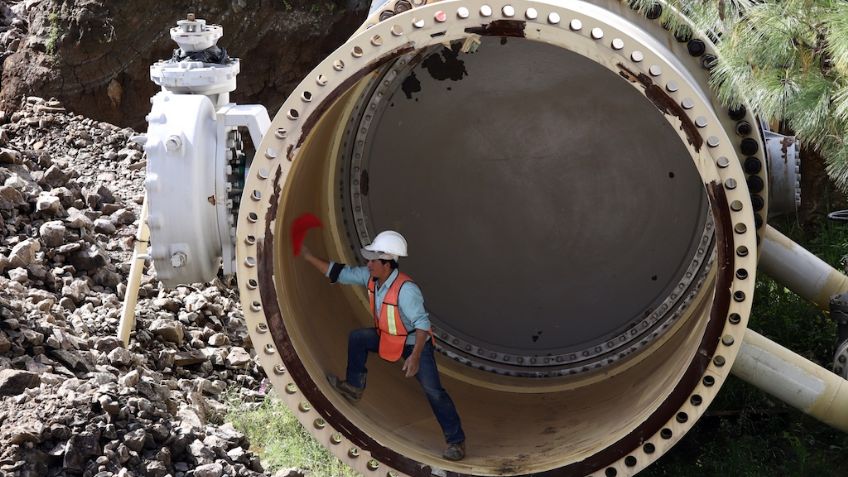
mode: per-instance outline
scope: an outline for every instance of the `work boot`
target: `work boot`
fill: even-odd
[[[355,387],[345,381],[340,380],[337,376],[328,373],[327,379],[333,388],[349,401],[355,403],[361,399],[364,389]]]
[[[444,452],[442,456],[447,460],[453,461],[457,461],[462,460],[465,456],[465,441],[459,443],[449,444],[447,448]]]

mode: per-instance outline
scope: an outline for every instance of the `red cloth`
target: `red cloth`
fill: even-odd
[[[291,228],[291,240],[294,256],[298,256],[301,252],[303,242],[308,231],[313,228],[322,227],[322,224],[319,218],[310,213],[304,213],[294,219]]]

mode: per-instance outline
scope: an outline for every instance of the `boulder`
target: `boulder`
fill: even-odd
[[[0,396],[13,396],[21,394],[26,389],[36,387],[40,385],[41,381],[38,374],[26,371],[13,369],[0,370]]]
[[[68,216],[65,220],[66,225],[70,228],[75,229],[82,229],[86,228],[88,229],[92,228],[93,224],[92,220],[88,217],[81,211],[74,207],[68,209]]]
[[[66,446],[63,464],[63,468],[66,472],[73,473],[80,473],[84,471],[88,463],[92,460],[91,457],[100,455],[101,451],[99,443],[100,437],[99,433],[95,434],[89,433],[81,433],[83,434],[72,435],[68,441]]]
[[[137,429],[124,435],[124,443],[131,451],[139,452],[143,449],[146,437],[145,429]]]
[[[3,354],[9,352],[11,348],[11,343],[7,337],[3,332],[0,332],[0,354]]]
[[[93,244],[92,246],[82,249],[74,253],[69,257],[68,261],[75,269],[83,271],[90,271],[105,266],[109,261],[108,257],[104,251]]]
[[[182,345],[185,337],[185,330],[183,324],[177,321],[162,319],[156,319],[150,325],[149,330],[155,335],[167,342],[175,343],[178,346]]]
[[[64,186],[68,182],[69,178],[67,174],[60,168],[56,165],[51,165],[53,166],[49,167],[42,178],[41,183],[50,186],[51,188]]]
[[[194,473],[195,477],[221,477],[223,473],[223,467],[220,463],[216,463],[201,465],[195,468]]]
[[[126,225],[132,224],[136,219],[136,214],[132,210],[126,209],[119,209],[110,215],[110,221],[117,226]]]
[[[51,222],[46,222],[40,227],[39,231],[41,239],[45,246],[52,248],[59,247],[64,245],[66,228],[61,221],[49,221]]]
[[[26,267],[29,265],[35,260],[36,254],[40,249],[40,243],[34,239],[28,239],[19,243],[13,247],[9,256],[9,266],[14,268],[21,267]]]
[[[0,148],[0,164],[20,164],[22,161],[21,154],[17,151],[9,149],[4,148]]]
[[[242,368],[247,366],[252,360],[249,353],[245,349],[241,347],[233,347],[228,355],[226,360],[228,365],[234,368]]]
[[[25,284],[29,281],[27,269],[19,267],[8,271],[8,275],[10,279],[19,283]]]
[[[110,220],[102,218],[94,220],[94,228],[95,232],[110,235],[114,234],[116,231],[116,227]]]
[[[8,429],[9,439],[8,443],[12,445],[21,445],[27,443],[39,443],[42,439],[42,434],[44,431],[44,426],[41,422],[30,420],[31,421],[14,424],[12,424],[11,429]]]
[[[18,208],[27,204],[26,200],[19,190],[11,186],[0,185],[0,210],[10,210]]]
[[[103,336],[99,338],[95,341],[94,348],[99,351],[106,353],[110,352],[118,347],[122,346],[121,340],[115,336]]]
[[[115,202],[115,197],[111,190],[103,184],[91,190],[84,192],[84,197],[86,202],[91,209],[99,210],[103,204],[111,204]]]
[[[164,477],[170,474],[169,473],[166,464],[162,462],[158,461],[150,461],[145,465],[144,472],[145,477]],[[196,470],[194,476],[198,476]]]
[[[72,299],[76,305],[80,305],[90,291],[88,284],[84,279],[75,279],[67,285],[62,287],[62,296]]]
[[[108,353],[107,358],[113,366],[121,367],[125,367],[130,365],[133,363],[134,359],[133,353],[123,347],[119,347],[114,349]]]
[[[64,211],[59,197],[52,195],[42,193],[38,198],[36,202],[36,211],[49,215],[54,216],[62,215]]]

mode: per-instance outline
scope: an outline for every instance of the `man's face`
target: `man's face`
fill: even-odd
[[[389,262],[385,263],[378,259],[373,260],[368,260],[367,266],[372,278],[377,278],[383,280],[388,277],[391,272],[391,266]]]

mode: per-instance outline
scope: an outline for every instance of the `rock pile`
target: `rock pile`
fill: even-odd
[[[258,458],[248,450],[247,438],[222,421],[228,399],[258,400],[262,369],[257,365],[235,291],[221,283],[183,287],[166,292],[147,270],[140,291],[136,330],[128,349],[115,337],[142,196],[142,182],[145,159],[139,147],[128,140],[135,132],[67,113],[59,102],[27,97],[24,108],[4,119],[0,129],[0,475],[43,476],[76,475],[90,476],[213,477],[224,475],[250,476],[263,473]]]
[[[0,75],[2,75],[4,60],[17,50],[28,31],[28,23],[22,13],[25,8],[25,2],[0,2]]]

